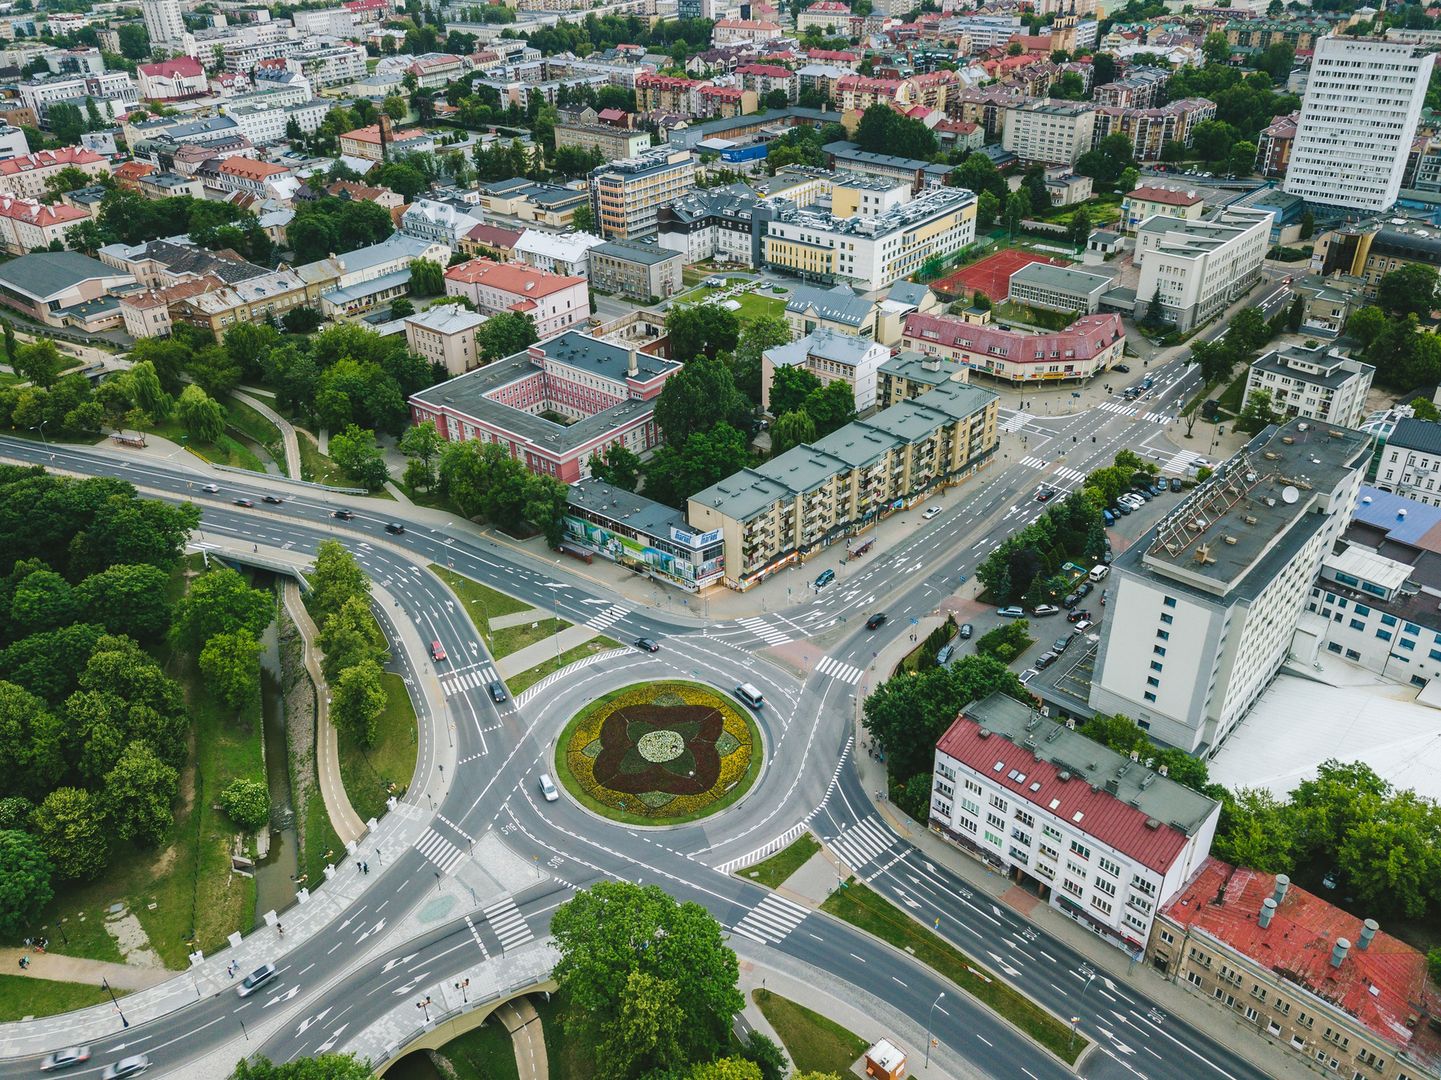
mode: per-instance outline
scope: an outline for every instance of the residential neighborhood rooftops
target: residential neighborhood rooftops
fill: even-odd
[[[478,258],[449,268],[445,275],[448,279],[469,284],[474,284],[529,298],[545,296],[583,282],[587,279],[549,273],[526,266],[495,262],[488,259]]]
[[[1134,200],[1141,200],[1154,203],[1184,207],[1195,205],[1204,201],[1202,197],[1194,191],[1183,191],[1154,186],[1143,185],[1130,192],[1127,197]]]

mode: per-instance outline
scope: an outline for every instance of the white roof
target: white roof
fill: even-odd
[[[1342,553],[1325,556],[1324,563],[1327,567],[1353,576],[1363,581],[1371,582],[1388,590],[1398,589],[1408,580],[1414,568],[1408,564],[1391,559],[1352,543]]]
[[[450,334],[473,329],[486,321],[487,316],[466,309],[456,304],[438,304],[426,310],[405,318],[404,323],[415,325],[442,334]]]
[[[1283,673],[1277,676],[1210,763],[1210,779],[1233,789],[1243,786],[1264,788],[1282,798],[1301,781],[1316,776],[1318,765],[1328,759],[1364,762],[1399,789],[1411,788],[1429,799],[1441,799],[1441,710],[1423,703],[1426,694],[1411,686],[1393,684],[1368,671],[1342,661],[1321,650],[1318,669],[1311,674],[1333,685]]]
[[[528,253],[565,262],[578,262],[585,258],[590,248],[604,243],[602,238],[585,232],[553,233],[527,228],[514,245],[514,251],[519,254]]]
[[[905,1061],[905,1053],[887,1039],[882,1038],[873,1045],[867,1052],[867,1057],[888,1072],[895,1072]]]

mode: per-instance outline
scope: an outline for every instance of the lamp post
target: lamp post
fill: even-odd
[[[431,1004],[431,997],[427,995],[427,997],[417,1002],[416,1007],[422,1008],[426,1023],[429,1023],[428,1008],[429,1004]]]
[[[463,1003],[468,1003],[468,997],[467,993],[470,980],[466,978],[454,983],[454,987],[462,992],[463,998]]]
[[[931,1035],[933,1015],[936,1008],[940,1001],[946,996],[944,991],[941,991],[933,1002],[928,1016],[926,1040],[926,1051],[924,1068],[928,1069],[930,1049],[932,1044],[932,1039]]]
[[[102,977],[102,986],[107,992],[122,1022],[123,1028],[129,1028],[129,1021],[125,1018],[112,989],[109,985],[107,980]]]

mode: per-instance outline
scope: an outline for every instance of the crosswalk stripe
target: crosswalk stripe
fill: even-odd
[[[816,668],[819,673],[830,676],[850,685],[858,683],[863,673],[862,669],[827,656],[822,658]]]
[[[895,837],[886,830],[871,816],[860,821],[826,843],[838,852],[852,869],[857,869],[871,862],[893,846]]]
[[[770,645],[777,645],[787,643],[793,639],[789,634],[757,617],[737,619],[742,627],[760,637]]]
[[[597,631],[603,631],[629,614],[629,609],[618,605],[611,605],[602,612],[585,622],[586,625]]]
[[[432,829],[427,829],[415,845],[422,855],[438,867],[442,873],[449,873],[464,856],[464,852]]]
[[[511,949],[530,941],[534,935],[512,898],[507,898],[484,909],[483,912],[504,948]]]
[[[1020,459],[1020,464],[1033,468],[1042,468],[1047,464],[1044,460],[1034,456],[1027,456]]]
[[[737,923],[734,930],[751,939],[768,944],[779,943],[804,920],[810,910],[781,897],[772,894],[766,896]]]

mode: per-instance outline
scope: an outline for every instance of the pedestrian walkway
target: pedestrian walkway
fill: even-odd
[[[37,953],[25,948],[0,948],[0,970],[17,977],[99,986],[104,980],[117,990],[134,991],[157,985],[175,977],[175,972],[162,968],[92,960],[50,952]],[[22,957],[28,960],[28,967],[21,968],[19,962]],[[51,944],[61,947],[60,941]]]
[[[276,427],[280,435],[283,448],[287,475],[294,479],[302,479],[302,465],[296,432],[292,424],[280,415],[268,404],[253,394],[237,389],[233,395],[236,401],[251,408]]]
[[[496,1011],[496,1016],[506,1028],[513,1041],[519,1080],[549,1080],[549,1068],[541,1021],[530,998],[526,996],[510,1001]]]
[[[530,645],[495,661],[496,666],[505,679],[525,671],[581,645],[598,636],[598,630],[587,624],[572,625],[557,634]]]

